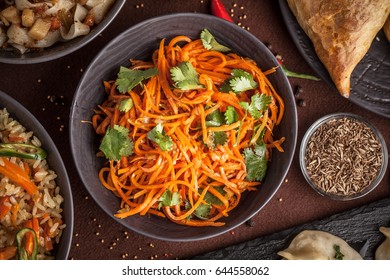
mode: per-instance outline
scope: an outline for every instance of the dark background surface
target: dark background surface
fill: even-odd
[[[291,168],[283,184],[272,200],[254,217],[250,223],[246,223],[226,234],[207,240],[183,243],[159,241],[136,234],[116,223],[99,208],[90,197],[80,180],[70,152],[68,126],[70,108],[73,95],[84,70],[102,47],[118,34],[137,23],[155,16],[179,12],[210,13],[210,0],[164,0],[158,1],[146,0],[138,1],[128,0],[120,14],[105,31],[92,42],[74,53],[54,61],[31,65],[18,65],[0,64],[0,89],[14,98],[30,110],[48,131],[56,144],[64,160],[71,182],[75,208],[75,222],[73,240],[69,259],[185,259],[264,236],[290,228],[322,219],[390,196],[390,174],[388,170],[378,188],[363,198],[349,202],[332,201],[315,193],[305,181],[300,171],[297,152],[304,133],[313,122],[322,116],[334,112],[350,112],[365,117],[381,131],[388,145],[390,141],[390,120],[375,114],[355,105],[335,92],[323,81],[316,82],[290,78],[292,87],[301,86],[303,90],[299,98],[304,100],[305,106],[298,106],[298,145]],[[271,45],[273,52],[282,54],[289,69],[298,72],[314,74],[311,68],[301,57],[286,28],[276,1],[238,0],[222,0],[226,7],[232,14],[235,22],[250,32],[263,42]],[[277,258],[276,254],[270,253],[269,259]],[[335,233],[342,237],[342,233]],[[387,227],[390,222],[389,216]]]

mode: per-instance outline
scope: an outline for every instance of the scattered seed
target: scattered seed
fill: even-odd
[[[254,220],[252,219],[250,219],[245,222],[246,226],[251,227],[255,226],[254,225]]]
[[[284,200],[281,198],[279,198],[278,201],[281,202]]]
[[[295,97],[299,97],[303,92],[303,90],[301,86],[299,85],[295,87],[294,95]]]
[[[299,99],[298,102],[298,106],[301,107],[306,107],[306,101],[303,99]]]
[[[270,43],[265,43],[266,47],[270,50],[272,50],[272,44]]]
[[[378,176],[383,160],[382,148],[381,144],[370,127],[363,123],[357,120],[345,117],[346,118],[333,119],[319,126],[317,130],[313,133],[308,141],[305,153],[305,164],[309,176],[316,186],[325,192],[337,195],[347,196],[358,193],[365,189]]]

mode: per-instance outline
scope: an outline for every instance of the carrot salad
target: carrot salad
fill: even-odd
[[[104,81],[106,99],[96,110],[91,120],[96,133],[103,136],[99,154],[107,158],[107,165],[100,170],[99,177],[101,184],[121,199],[116,218],[125,218],[135,214],[164,216],[175,223],[191,226],[223,226],[221,218],[225,217],[239,204],[243,192],[257,190],[266,174],[267,165],[273,150],[283,151],[282,144],[285,138],[274,139],[273,130],[283,119],[284,103],[267,78],[276,68],[263,72],[252,59],[241,57],[217,41],[206,28],[197,40],[184,36],[178,36],[167,42],[163,39],[149,61],[131,60],[131,67],[121,67],[116,80]]]

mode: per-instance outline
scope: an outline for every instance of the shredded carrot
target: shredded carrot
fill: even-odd
[[[29,194],[34,195],[38,190],[37,186],[30,180],[29,176],[26,171],[10,161],[6,158],[2,158],[3,164],[2,166],[0,163],[0,173],[9,178],[13,182],[18,184],[26,190]]]
[[[144,215],[149,214],[167,218],[175,223],[188,226],[224,226],[224,222],[219,220],[227,216],[239,203],[243,192],[256,190],[262,182],[251,182],[246,179],[246,168],[243,150],[258,142],[260,136],[266,145],[268,156],[273,148],[283,152],[282,145],[285,139],[273,140],[273,129],[282,120],[285,104],[266,77],[276,71],[272,68],[262,73],[253,60],[241,57],[233,53],[226,54],[205,49],[200,40],[193,40],[185,36],[176,36],[165,45],[165,39],[161,40],[158,49],[152,54],[152,63],[139,60],[130,60],[133,64],[129,69],[147,69],[154,67],[158,69],[158,74],[142,82],[143,86],[137,86],[126,93],[120,93],[115,82],[105,80],[104,87],[107,98],[95,111],[91,122],[96,134],[104,135],[108,127],[119,125],[129,128],[129,136],[134,143],[133,154],[118,161],[109,160],[107,165],[101,169],[98,176],[103,186],[112,192],[121,200],[118,213],[114,214],[116,218],[125,218],[135,214]],[[203,88],[192,90],[182,90],[173,86],[170,69],[186,61],[190,62],[199,76],[199,82]],[[246,91],[239,94],[219,92],[220,87],[230,78],[233,69],[241,69],[251,74],[259,86],[255,89]],[[271,103],[260,119],[255,119],[241,106],[239,102],[250,102],[253,95],[261,93],[271,97]],[[172,139],[172,150],[164,151],[155,143],[148,138],[148,134],[157,124],[162,124],[166,135]],[[219,126],[208,126],[208,118],[217,111],[224,113],[230,105],[237,113],[238,120],[233,123],[225,123]],[[132,98],[134,106],[127,113],[118,110],[119,102],[126,98]],[[210,145],[215,135],[219,133],[225,133],[227,137],[225,144]]]
[[[0,197],[0,219],[3,219],[11,210],[10,200],[9,196],[4,196],[6,197]]]

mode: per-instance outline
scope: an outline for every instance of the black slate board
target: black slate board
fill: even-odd
[[[307,229],[326,231],[344,239],[349,245],[359,251],[364,259],[374,259],[376,248],[386,239],[379,231],[379,226],[390,226],[390,198],[386,198],[361,207],[357,208],[338,214],[333,215],[328,218],[305,224],[266,236],[260,237],[253,240],[194,257],[194,259],[222,259],[237,260],[254,259],[269,260],[282,259],[277,254],[278,251],[287,248],[293,238],[300,232]]]

